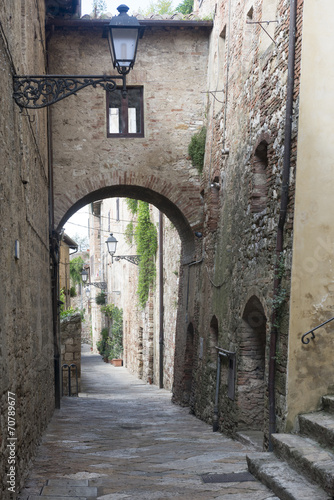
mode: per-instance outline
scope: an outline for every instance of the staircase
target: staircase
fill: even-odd
[[[280,500],[334,500],[334,396],[323,396],[322,401],[323,407],[321,411],[299,416],[300,434],[274,434],[272,438],[274,453],[255,453],[247,456],[248,468],[252,474],[275,493]]]

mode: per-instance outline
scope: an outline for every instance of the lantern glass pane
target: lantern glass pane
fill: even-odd
[[[128,67],[134,62],[137,43],[138,34],[138,30],[133,28],[128,29],[112,28],[112,34],[114,49],[114,55],[115,61],[119,66]]]
[[[116,242],[112,241],[108,242],[107,241],[108,251],[110,254],[114,254],[116,250]]]

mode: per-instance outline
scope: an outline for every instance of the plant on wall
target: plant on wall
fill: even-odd
[[[78,284],[76,283],[81,283],[82,279],[81,274],[83,267],[85,263],[82,257],[81,256],[73,258],[70,262],[70,278],[73,285]]]
[[[193,166],[194,166],[198,169],[199,173],[203,173],[202,172],[204,164],[205,149],[206,139],[206,127],[202,127],[200,131],[194,134],[191,139],[190,143],[188,147],[188,153],[192,161]]]
[[[150,215],[149,204],[139,200],[138,209],[138,222],[134,234],[138,254],[140,255],[138,285],[139,305],[144,308],[148,299],[150,288],[153,284],[156,276],[155,257],[157,249],[157,231],[155,226],[150,219]]]
[[[110,359],[119,359],[122,357],[123,347],[123,310],[119,308],[113,304],[108,304],[101,307],[101,311],[106,315],[110,322],[110,329],[106,329],[108,333],[107,337],[105,340],[105,344],[101,345],[104,349],[105,353],[105,357],[107,357]],[[104,329],[101,333],[103,340],[103,335]]]
[[[96,304],[100,305],[104,305],[106,302],[106,295],[104,291],[102,291],[96,296],[95,300]]]
[[[137,216],[137,220],[135,229],[132,221],[127,227],[126,234],[133,235],[136,244],[137,254],[140,255],[138,284],[138,288],[137,292],[139,297],[139,303],[142,308],[144,308],[148,299],[149,291],[154,282],[156,276],[155,257],[158,245],[157,238],[157,231],[155,225],[151,222],[149,205],[147,202],[130,199],[128,199],[127,204],[128,208],[132,214]]]

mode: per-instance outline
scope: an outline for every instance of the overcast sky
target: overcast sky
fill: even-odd
[[[144,11],[150,4],[152,0],[125,0],[124,2],[121,0],[106,0],[107,8],[107,12],[109,12],[113,15],[118,15],[117,7],[123,3],[129,7],[129,14],[132,15],[135,11],[136,13],[140,7]],[[93,0],[81,0],[82,10],[82,15],[86,14],[90,14],[92,11],[92,6]],[[173,7],[178,6],[182,0],[173,0]],[[153,0],[153,4],[157,1]]]

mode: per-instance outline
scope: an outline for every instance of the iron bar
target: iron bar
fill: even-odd
[[[263,24],[267,24],[267,26],[271,23],[278,23],[278,20],[273,20],[275,21],[260,21],[262,22],[256,21],[246,21],[246,24],[259,24],[260,26],[263,30],[273,42],[275,45],[276,47],[277,45],[277,44],[270,34],[268,32],[262,25]]]
[[[77,92],[89,86],[97,87],[98,86],[109,92],[116,90],[117,86],[116,80],[121,80],[122,84],[122,92],[123,98],[126,94],[126,75],[114,75],[116,76],[100,75],[96,76],[92,75],[26,75],[24,76],[14,76],[14,90],[13,97],[15,101],[20,108],[38,109],[49,106],[71,95],[76,95]]]
[[[322,327],[328,323],[334,320],[334,317],[332,317],[332,318],[326,321],[312,329],[304,334],[303,334],[301,339],[303,344],[307,345],[308,343],[309,345],[310,340],[315,338],[315,336],[314,331]],[[304,339],[310,334],[311,334],[311,338]]]

